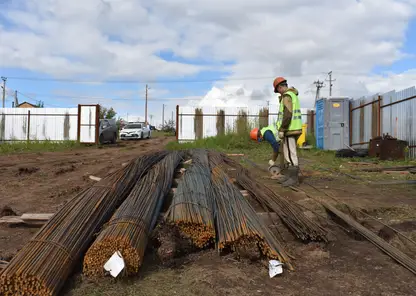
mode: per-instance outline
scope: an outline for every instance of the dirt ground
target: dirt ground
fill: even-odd
[[[161,148],[173,138],[159,137],[135,142],[123,142],[113,145],[104,145],[99,148],[93,147],[83,148],[62,152],[26,153],[4,156],[0,156],[0,210],[6,205],[19,215],[26,213],[54,213],[69,199],[84,187],[94,183],[89,177],[90,175],[101,177],[121,167],[123,163],[129,161],[140,154],[150,149]],[[37,232],[39,228],[8,227],[0,224],[0,259],[7,260],[12,256]]]
[[[287,251],[296,258],[294,262],[295,272],[284,270],[283,274],[270,279],[268,274],[267,261],[252,263],[236,259],[233,254],[221,256],[210,250],[194,253],[177,259],[171,267],[163,267],[150,250],[138,277],[114,280],[110,278],[94,281],[84,278],[78,269],[70,279],[61,294],[65,296],[122,295],[130,296],[195,295],[229,295],[234,296],[259,295],[414,295],[416,276],[411,273],[353,231],[347,232],[330,219],[319,205],[303,193],[281,188],[262,171],[253,169],[253,174],[260,180],[281,194],[297,202],[307,210],[316,211],[316,218],[331,231],[331,240],[328,244],[299,242],[281,225],[277,227],[284,239]],[[128,144],[123,147],[90,148],[77,151],[58,153],[31,154],[0,158],[0,166],[7,170],[1,170],[0,207],[7,205],[20,214],[26,212],[54,212],[78,190],[94,181],[88,179],[88,175],[103,176],[146,149],[164,144],[170,139],[161,138]],[[379,221],[396,227],[402,232],[416,240],[416,185],[372,185],[368,182],[357,181],[342,175],[305,170],[300,189],[312,195],[324,198],[344,210],[339,202],[345,202],[354,207],[361,209]],[[0,227],[0,258],[9,259],[38,229]],[[404,242],[377,222],[351,211],[359,221],[415,259],[416,247]],[[270,225],[275,231],[276,226]]]

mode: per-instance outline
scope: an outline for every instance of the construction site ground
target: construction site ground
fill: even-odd
[[[239,295],[413,295],[416,284],[415,276],[359,235],[330,219],[325,211],[304,193],[329,201],[345,212],[354,215],[361,223],[382,236],[413,258],[416,250],[413,246],[390,231],[377,221],[393,226],[416,241],[416,185],[372,185],[383,180],[416,179],[414,174],[410,175],[355,172],[368,165],[348,160],[333,160],[333,156],[316,152],[301,152],[302,173],[300,190],[284,189],[269,177],[267,173],[244,162],[254,176],[281,194],[301,204],[307,213],[320,221],[331,230],[331,242],[327,244],[321,243],[303,243],[297,240],[281,225],[272,225],[274,215],[265,217],[274,231],[278,230],[285,242],[287,250],[296,258],[294,262],[296,270],[292,272],[284,270],[283,274],[269,279],[267,261],[251,262],[237,258],[234,254],[218,255],[216,251],[208,250],[192,253],[176,259],[168,266],[161,265],[150,249],[138,277],[123,279],[113,279],[109,277],[97,281],[84,278],[81,273],[81,262],[62,292],[63,296],[122,295],[160,295]],[[161,148],[173,138],[163,136],[148,140],[108,145],[101,148],[92,147],[60,152],[15,154],[7,156],[0,156],[0,209],[7,205],[19,215],[25,213],[54,213],[80,189],[93,183],[89,176],[103,177],[142,152],[152,148]],[[25,243],[37,232],[39,228],[11,227],[0,225],[0,259],[10,260]],[[267,164],[269,151],[267,146],[262,153],[246,152],[259,165]],[[372,216],[374,220],[359,214],[346,207],[343,202]],[[252,203],[258,212],[265,212],[262,208]],[[341,173],[347,173],[361,179],[355,179]],[[378,165],[392,165],[392,163],[383,163]]]

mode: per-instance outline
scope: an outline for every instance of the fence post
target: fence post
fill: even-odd
[[[80,143],[80,139],[81,127],[81,106],[82,105],[78,104],[78,108],[77,121],[78,121],[77,124],[77,142]]]
[[[30,115],[31,113],[29,109],[28,112],[28,118],[27,133],[27,142],[31,141],[30,140]]]
[[[382,97],[380,94],[378,97],[379,101],[378,102],[378,136],[381,136],[381,111]]]
[[[352,103],[350,100],[349,105],[349,145],[351,148],[352,144],[352,134],[353,128],[352,124],[353,126],[352,110]]]
[[[176,141],[178,141],[179,125],[179,105],[176,105]]]
[[[99,134],[100,118],[100,106],[98,103],[96,106],[96,114],[95,131],[95,144],[98,146],[100,144],[99,141]]]

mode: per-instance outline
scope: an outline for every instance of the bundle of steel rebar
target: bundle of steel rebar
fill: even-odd
[[[237,248],[249,248],[254,244],[258,246],[261,253],[270,259],[277,259],[286,264],[289,269],[293,269],[290,260],[283,247],[269,229],[260,220],[255,211],[238,189],[230,182],[229,178],[226,174],[220,167],[217,166],[212,169],[212,181],[215,194],[215,201],[216,215],[215,220],[217,235],[217,245],[220,250],[228,247],[234,250]]]
[[[124,260],[126,267],[121,275],[128,276],[128,275],[137,274],[142,263],[144,254],[148,241],[149,234],[153,229],[160,213],[164,198],[170,189],[174,173],[182,158],[182,152],[172,152],[156,165],[141,179],[137,183],[127,198],[116,211],[106,226],[96,239],[85,255],[83,269],[84,274],[91,277],[105,276],[105,271],[103,267],[106,262],[116,251],[120,252]]]
[[[94,235],[111,216],[116,208],[128,195],[137,182],[148,169],[161,160],[168,153],[163,151],[155,151],[146,153],[119,170],[107,176],[93,186],[82,191],[63,206],[15,256],[0,275],[0,295],[57,295],[72,270],[88,247],[93,239]]]
[[[214,242],[215,236],[215,232],[213,218],[213,195],[207,152],[204,150],[192,150],[192,164],[185,173],[175,192],[171,205],[166,213],[165,217],[167,221],[176,225],[184,236],[190,239],[195,246],[201,248],[205,247]]]
[[[236,183],[244,189],[248,191],[252,197],[260,203],[266,210],[270,210],[276,213],[282,221],[295,236],[302,240],[306,241],[310,240],[315,241],[327,241],[327,231],[317,223],[313,221],[303,213],[302,209],[294,202],[289,200],[284,197],[279,195],[264,184],[257,182],[255,178],[249,173],[249,171],[233,160],[228,157],[224,154],[210,150],[209,155],[211,167],[220,166],[224,164],[235,169],[235,175]]]

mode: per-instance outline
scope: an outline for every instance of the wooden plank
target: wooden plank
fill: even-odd
[[[0,261],[0,270],[6,268],[8,263],[7,261],[1,260]]]
[[[389,171],[385,170],[387,171],[382,171],[383,174],[388,174],[403,175],[407,175],[411,173],[408,171]]]
[[[47,221],[55,214],[51,213],[24,213],[26,214],[22,214],[22,215],[20,218],[25,221]]]
[[[100,177],[96,177],[91,175],[89,177],[90,179],[98,182],[102,180],[101,179]]]
[[[4,216],[0,218],[0,224],[17,224],[26,223],[18,216]]]

